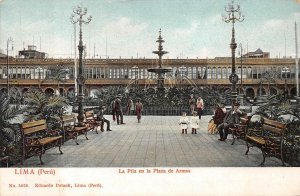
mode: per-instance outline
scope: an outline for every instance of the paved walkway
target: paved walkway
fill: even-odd
[[[50,149],[43,155],[44,167],[177,167],[255,167],[259,165],[262,159],[262,155],[259,149],[255,148],[250,149],[249,155],[244,155],[246,148],[245,142],[241,140],[237,140],[234,145],[231,145],[231,135],[229,135],[229,139],[225,142],[218,141],[218,135],[212,135],[207,133],[207,124],[212,116],[204,116],[201,120],[201,124],[197,135],[192,135],[190,129],[188,134],[181,134],[180,128],[178,124],[179,116],[143,116],[141,123],[137,123],[136,116],[124,116],[125,125],[117,125],[116,122],[111,121],[111,126],[112,132],[100,132],[97,134],[93,131],[88,132],[88,141],[83,135],[78,137],[79,145],[76,145],[74,140],[67,141],[62,147],[63,155],[58,154],[58,148]],[[38,156],[26,160],[25,167],[40,167]],[[277,159],[273,158],[267,158],[265,164],[267,167],[281,166],[281,162]],[[106,117],[111,120],[111,116]]]

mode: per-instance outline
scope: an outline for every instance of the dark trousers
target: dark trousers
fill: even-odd
[[[123,112],[121,111],[116,111],[117,124],[123,123]]]
[[[104,118],[102,120],[101,126],[101,130],[105,130],[103,128],[104,127],[104,123],[108,124],[107,125],[107,129],[106,130],[110,130],[110,121]]]
[[[220,136],[220,140],[221,139],[225,138],[226,140],[228,133],[228,129],[234,125],[233,123],[227,124],[229,123],[221,123],[217,128]]]
[[[112,110],[113,121],[115,121],[116,117],[116,111],[114,110]]]

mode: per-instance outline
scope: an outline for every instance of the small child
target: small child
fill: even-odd
[[[193,115],[190,120],[192,130],[192,134],[197,134],[197,129],[199,126],[199,118],[197,116],[197,112],[195,111],[192,113]]]
[[[186,117],[186,112],[183,112],[182,116],[180,118],[179,123],[181,126],[182,134],[185,134],[183,133],[187,134],[187,130],[189,121],[187,115]]]

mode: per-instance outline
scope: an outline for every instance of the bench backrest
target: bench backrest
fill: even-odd
[[[47,128],[46,120],[36,120],[38,121],[34,121],[23,123],[21,125],[21,129],[24,135],[27,135],[46,130]]]
[[[71,115],[65,115],[61,116],[61,119],[62,127],[68,126],[75,125],[76,119],[74,114],[69,114]]]
[[[94,118],[94,112],[92,111],[86,111],[85,114],[86,119],[93,118]]]
[[[279,135],[283,135],[284,133],[284,131],[286,127],[286,125],[277,121],[265,118],[264,117],[263,130],[272,132]]]

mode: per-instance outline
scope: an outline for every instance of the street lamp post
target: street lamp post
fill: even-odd
[[[285,83],[284,92],[284,96],[286,99],[288,95],[287,84],[287,74],[289,71],[289,69],[286,65],[284,68],[283,66],[282,72],[284,72],[285,78]]]
[[[13,40],[10,36],[10,38],[8,38],[7,43],[7,65],[6,69],[7,81],[7,96],[9,96],[9,56],[8,52],[9,48],[8,50],[9,46],[9,43],[13,43]],[[13,44],[12,47],[13,49]]]
[[[41,71],[44,70],[40,67],[37,68],[38,74],[38,80],[39,84],[37,85],[39,85],[39,89],[41,89]]]
[[[236,83],[237,85],[238,79],[238,75],[236,74],[235,65],[235,51],[237,47],[237,43],[235,41],[235,32],[234,25],[236,21],[241,22],[244,20],[244,16],[242,15],[241,14],[239,5],[235,6],[234,5],[234,0],[232,0],[232,2],[228,4],[228,7],[225,6],[225,11],[226,11],[228,15],[227,16],[223,16],[223,20],[227,23],[232,22],[232,36],[230,46],[232,54],[232,69],[231,74],[229,77],[229,79],[232,84],[231,94],[232,100],[232,107],[237,100]]]
[[[244,91],[243,86],[243,79],[242,81],[243,77],[243,55],[242,57],[243,51],[242,45],[240,42],[239,46],[240,50],[240,58],[241,72],[241,88],[243,92],[241,93],[240,91],[240,94],[243,94]]]
[[[83,123],[84,118],[83,113],[83,104],[84,90],[84,86],[85,80],[83,70],[83,61],[82,57],[83,53],[83,48],[84,50],[82,39],[82,23],[87,24],[91,21],[92,17],[90,16],[85,20],[84,21],[83,16],[87,14],[87,8],[83,8],[79,6],[76,6],[78,7],[73,9],[73,13],[71,16],[71,21],[73,24],[78,23],[79,23],[80,30],[79,35],[79,43],[78,47],[79,53],[79,63],[77,80],[78,88],[77,100],[78,102],[78,118],[77,116],[79,126],[84,126],[84,121]],[[75,19],[75,15],[79,16]]]

